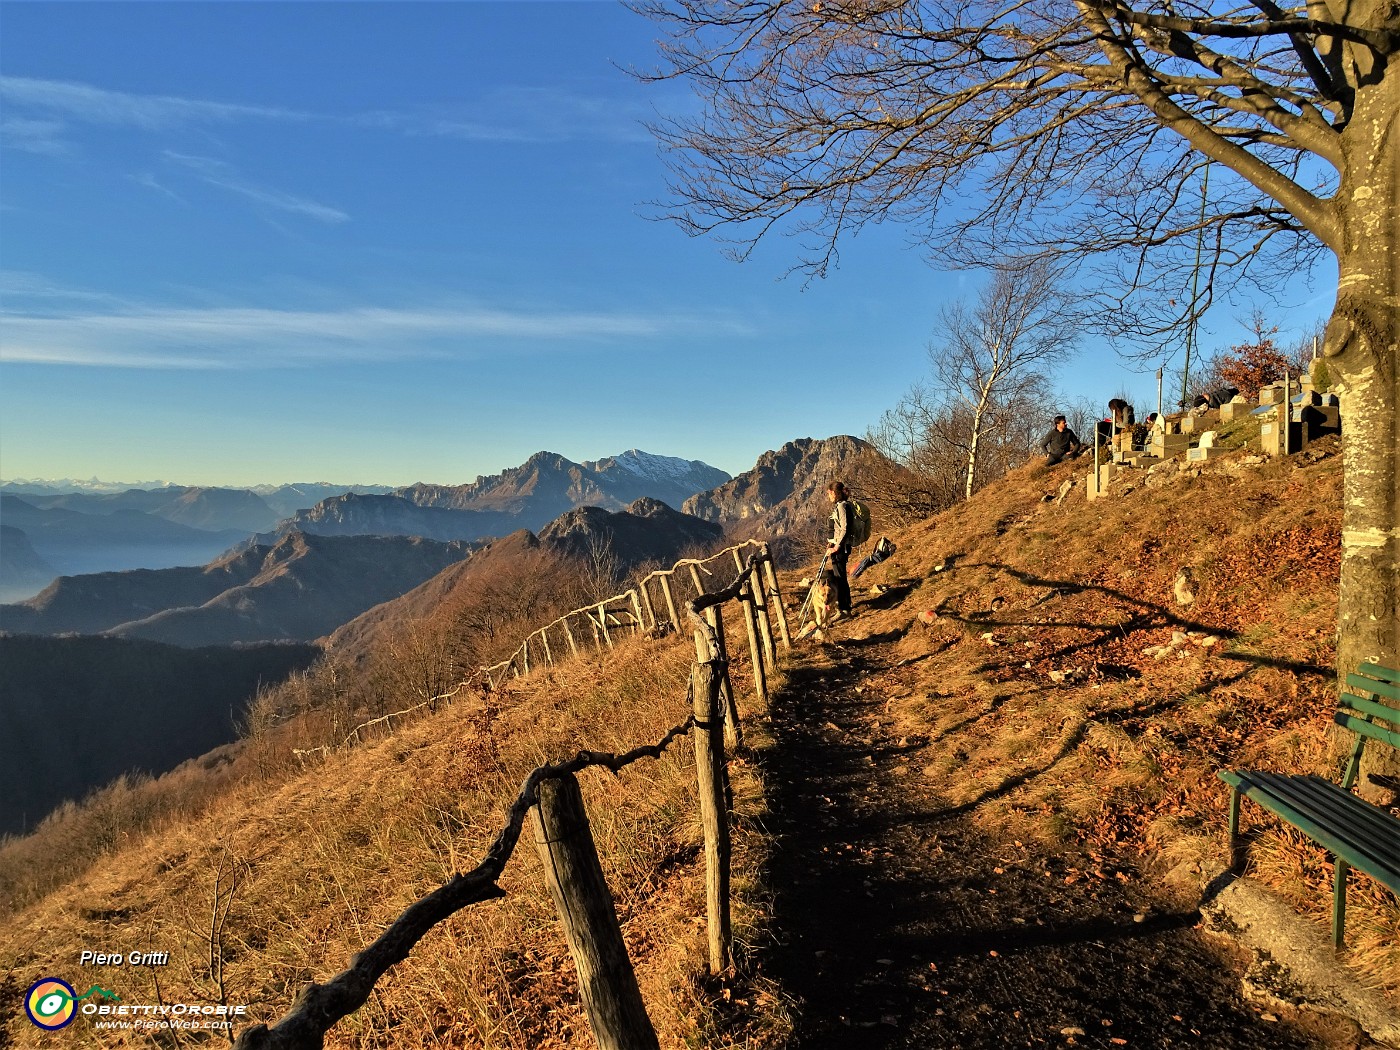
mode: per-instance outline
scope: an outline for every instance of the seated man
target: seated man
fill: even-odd
[[[1053,465],[1067,458],[1075,458],[1083,451],[1084,446],[1075,433],[1068,428],[1065,416],[1057,415],[1054,419],[1052,428],[1043,439],[1041,446],[1047,457],[1048,463]]]

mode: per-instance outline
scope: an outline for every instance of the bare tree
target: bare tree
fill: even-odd
[[[1400,417],[1395,402],[1400,373],[1400,69],[1389,68],[1400,47],[1400,8],[1391,0],[1309,0],[1308,4],[1040,0],[633,0],[635,7],[666,24],[662,76],[685,77],[701,95],[700,113],[657,129],[675,170],[676,216],[691,232],[729,231],[741,256],[775,227],[808,238],[800,265],[817,274],[833,262],[840,237],[867,223],[899,218],[921,223],[934,258],[970,264],[1004,251],[1103,261],[1103,317],[1124,332],[1161,341],[1208,306],[1212,295],[1236,280],[1279,289],[1319,254],[1334,253],[1341,280],[1323,351],[1348,425],[1338,661],[1345,671],[1364,660],[1400,665]],[[1181,295],[1198,267],[1207,278],[1200,298]]]
[[[1074,350],[1078,322],[1057,285],[1058,272],[1046,259],[1037,259],[1020,268],[998,268],[974,305],[959,301],[941,310],[942,337],[929,347],[935,386],[945,402],[963,409],[950,418],[957,422],[964,467],[963,498],[970,498],[976,486],[985,439],[1005,436],[1028,412],[1046,388],[1047,372]]]

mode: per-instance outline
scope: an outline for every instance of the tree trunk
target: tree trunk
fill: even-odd
[[[993,370],[992,374],[980,389],[978,402],[973,411],[973,417],[969,444],[964,498],[969,501],[974,491],[978,452],[988,410],[988,405],[993,387],[1000,375],[1000,370]]]
[[[1400,483],[1400,415],[1395,404],[1400,393],[1400,145],[1394,130],[1400,117],[1400,76],[1392,74],[1381,82],[1358,90],[1355,116],[1343,136],[1346,163],[1337,200],[1342,229],[1337,302],[1326,332],[1325,349],[1329,371],[1337,377],[1343,418],[1345,486],[1339,604],[1339,671],[1344,675],[1365,660],[1400,669]],[[1400,775],[1400,756],[1389,748],[1367,747],[1360,780],[1365,791],[1370,773]]]

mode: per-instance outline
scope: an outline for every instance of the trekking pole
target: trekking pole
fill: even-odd
[[[800,637],[805,626],[807,614],[812,604],[812,600],[817,585],[821,580],[830,552],[823,554],[821,561],[800,610],[798,636]]]

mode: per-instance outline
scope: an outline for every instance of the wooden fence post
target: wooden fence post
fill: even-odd
[[[762,704],[767,705],[766,673],[752,597],[750,581],[750,594],[741,589],[739,599],[741,607],[749,646],[753,683],[756,697]],[[736,549],[734,556],[739,568],[743,570],[743,563]]]
[[[542,628],[538,631],[545,654],[546,664],[550,667],[554,667],[554,662],[548,641],[547,634],[547,628]]]
[[[635,616],[637,625],[636,634],[640,635],[644,633],[646,629],[646,624],[643,615],[642,607],[637,590],[633,589],[628,591]]]
[[[760,564],[755,562],[750,573],[749,590],[761,636],[768,668],[776,668],[777,657],[768,605],[764,590],[764,583]]]
[[[578,647],[566,615],[560,620],[572,654],[577,657],[578,651]]]
[[[524,677],[530,675],[529,652],[529,637],[527,636],[522,644],[520,651],[522,652],[523,670]]]
[[[645,611],[650,629],[655,630],[658,626],[658,621],[649,588],[649,577],[639,582],[638,588]]]
[[[600,602],[596,608],[599,627],[601,628],[602,636],[609,650],[613,648],[613,643],[607,625],[606,603]]]
[[[600,1050],[657,1050],[659,1041],[645,1009],[634,972],[623,941],[613,902],[599,863],[577,780],[573,775],[540,783],[538,805],[531,810],[536,848],[578,972],[584,1010]]]
[[[729,900],[730,878],[730,839],[727,801],[729,793],[720,708],[720,679],[709,655],[711,647],[703,632],[697,629],[695,637],[697,654],[705,654],[697,663],[694,671],[693,708],[696,723],[692,731],[696,758],[698,791],[705,846],[709,970],[714,976],[727,972],[733,963]]]
[[[776,610],[780,634],[785,648],[791,649],[791,641],[788,623],[770,550],[766,543],[761,546],[761,557],[768,588],[768,595],[773,599],[769,606]]]
[[[670,582],[671,573],[667,572],[659,576],[663,595],[672,627],[679,632],[681,625],[676,608]]]

